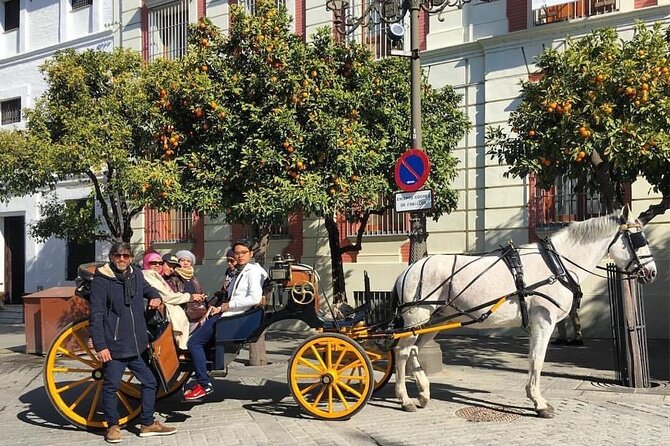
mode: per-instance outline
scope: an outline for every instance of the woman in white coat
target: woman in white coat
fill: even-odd
[[[162,276],[161,272],[163,268],[164,262],[160,255],[154,251],[145,255],[143,261],[143,272],[145,280],[158,291],[167,311],[168,320],[171,322],[174,335],[177,346],[180,350],[187,350],[187,344],[189,332],[189,322],[184,310],[181,305],[190,301],[203,301],[205,295],[176,292],[172,290]]]

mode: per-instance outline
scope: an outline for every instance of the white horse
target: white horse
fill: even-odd
[[[523,278],[529,292],[523,299],[526,303],[521,305],[519,296],[515,294],[518,289],[510,267],[503,261],[501,252],[480,256],[454,255],[437,255],[425,258],[409,266],[397,279],[394,290],[398,296],[404,329],[425,327],[445,321],[462,322],[472,328],[483,329],[520,326],[525,318],[530,332],[529,373],[526,392],[539,416],[543,418],[554,417],[554,408],[541,396],[540,377],[548,343],[556,323],[567,316],[573,304],[573,294],[608,253],[620,270],[638,277],[642,283],[651,283],[656,277],[656,267],[638,221],[629,222],[627,206],[621,213],[575,222],[554,234],[550,239],[552,245],[531,244],[518,247],[518,253],[523,269]],[[412,370],[419,390],[418,403],[423,408],[430,400],[429,382],[418,361],[418,349],[438,333],[433,332],[401,338],[394,349],[396,361],[396,393],[405,411],[416,411],[416,405],[408,396],[405,384],[406,364]],[[486,313],[506,294],[510,299],[504,299],[486,318]]]

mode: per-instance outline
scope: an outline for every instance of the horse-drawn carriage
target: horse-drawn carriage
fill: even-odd
[[[318,275],[312,267],[279,261],[270,270],[270,277],[279,284],[267,306],[221,321],[217,326],[209,365],[212,370],[225,369],[245,343],[254,341],[273,323],[289,319],[301,320],[320,333],[306,340],[294,351],[288,366],[288,383],[294,399],[308,413],[318,418],[336,420],[350,417],[362,409],[374,391],[384,387],[395,370],[397,395],[405,411],[417,408],[408,396],[404,384],[406,368],[414,374],[419,390],[418,404],[426,405],[430,398],[429,382],[418,362],[418,347],[440,331],[472,324],[473,328],[524,326],[530,331],[529,376],[526,391],[540,417],[554,417],[554,410],[541,395],[539,380],[547,345],[555,324],[567,315],[572,305],[578,304],[578,288],[605,255],[609,254],[621,271],[646,283],[655,280],[656,268],[639,222],[627,220],[627,211],[620,216],[610,215],[572,224],[544,243],[494,251],[482,256],[430,256],[409,266],[396,281],[395,290],[397,297],[389,317],[379,321],[369,320],[367,302],[345,317],[321,318]],[[88,320],[67,326],[58,336],[47,353],[44,369],[45,385],[53,405],[69,421],[84,428],[104,426],[100,409],[103,372],[88,336]],[[131,373],[127,371],[119,392],[121,423],[126,423],[140,413],[139,386]],[[162,398],[180,389],[191,374],[188,361],[182,361],[178,372],[157,396]]]
[[[298,320],[321,332],[305,341],[294,353],[288,366],[288,378],[293,396],[302,408],[315,417],[327,419],[340,419],[349,417],[364,407],[373,392],[386,384],[393,373],[393,353],[355,335],[364,332],[365,306],[358,308],[353,314],[341,319],[325,319],[321,317],[319,282],[318,275],[314,268],[288,260],[278,259],[270,269],[271,279],[277,284],[264,307],[255,308],[242,314],[221,319],[217,324],[214,340],[209,351],[208,370],[225,371],[246,343],[255,342],[266,329],[277,322],[292,319]],[[89,322],[85,319],[66,326],[56,337],[46,355],[44,366],[44,380],[47,393],[52,403],[61,415],[74,424],[84,428],[102,428],[104,424],[101,408],[101,397],[103,378],[102,364],[97,358],[89,336]],[[138,416],[141,408],[139,383],[128,369],[118,391],[120,423],[124,424]],[[182,389],[194,370],[188,359],[180,359],[178,371],[159,390],[157,398],[164,398]],[[94,272],[91,265],[84,268],[83,274]]]

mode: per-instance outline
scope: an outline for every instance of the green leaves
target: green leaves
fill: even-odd
[[[599,29],[579,40],[569,40],[565,51],[547,50],[538,57],[537,66],[543,71],[537,82],[522,82],[521,103],[509,118],[510,130],[487,129],[489,154],[510,165],[509,173],[515,176],[524,176],[534,172],[543,186],[550,187],[560,174],[583,179],[590,188],[602,190],[603,182],[595,177],[594,164],[605,163],[610,178],[619,185],[634,181],[640,174],[655,186],[666,180],[670,167],[668,152],[668,97],[670,90],[668,55],[670,48],[659,23],[649,28],[638,22],[632,40],[621,40],[614,29]]]

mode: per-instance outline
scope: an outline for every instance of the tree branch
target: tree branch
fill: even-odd
[[[92,183],[94,188],[96,199],[100,203],[102,215],[110,231],[115,238],[119,232],[110,216],[109,210],[109,206],[104,198],[98,179],[94,172],[87,168],[86,173]]]
[[[640,214],[638,219],[644,226],[656,216],[665,213],[670,207],[670,174],[665,174],[659,188],[662,194],[662,199],[658,204],[650,205],[648,209]]]

